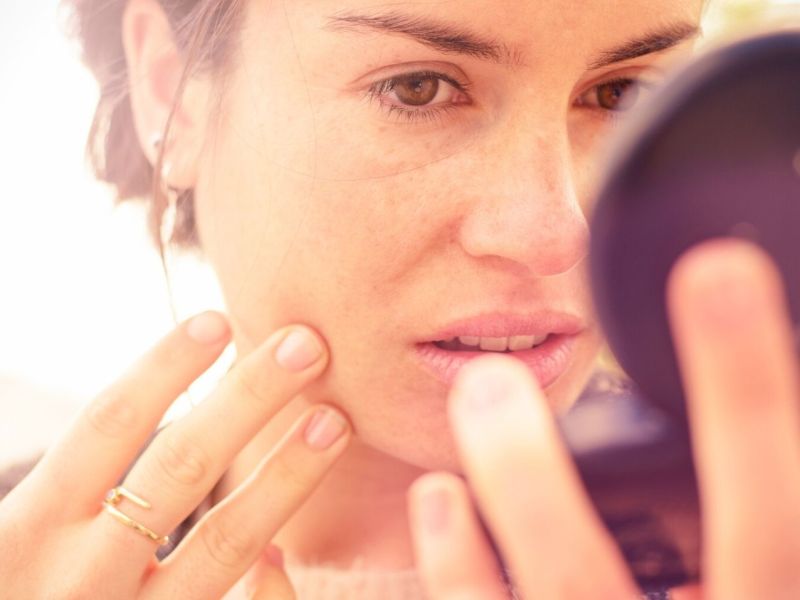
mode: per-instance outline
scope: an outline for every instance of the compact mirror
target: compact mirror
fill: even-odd
[[[596,311],[612,352],[634,383],[626,392],[586,398],[561,420],[562,431],[594,504],[620,546],[636,578],[645,590],[679,585],[700,578],[700,519],[683,392],[667,320],[665,293],[667,276],[676,259],[688,248],[711,237],[744,236],[768,251],[782,272],[795,325],[800,317],[800,31],[789,30],[750,37],[707,52],[673,73],[620,137],[591,218],[590,276]]]

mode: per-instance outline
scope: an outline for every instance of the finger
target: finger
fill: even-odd
[[[417,568],[423,585],[430,599],[439,600],[472,598],[486,600],[507,600],[510,596],[502,577],[501,568],[482,530],[466,485],[458,476],[445,473],[430,473],[419,478],[410,486],[408,494],[409,516]]]
[[[269,544],[250,567],[245,575],[223,596],[221,600],[239,600],[261,598],[268,598],[272,600],[294,600],[296,596],[293,586],[284,569],[282,552],[275,544]]]
[[[335,408],[325,405],[313,406],[293,427],[290,432],[240,487],[202,517],[176,550],[165,559],[149,581],[145,589],[147,597],[158,598],[217,599],[242,577],[284,523],[312,492],[344,449],[350,436],[350,428],[344,417]]]
[[[256,571],[257,579],[255,590],[247,597],[253,600],[294,600],[296,596],[294,589],[286,573],[283,569],[268,561],[261,561],[258,570]]]
[[[125,503],[124,513],[159,534],[171,531],[198,506],[244,446],[262,429],[272,416],[322,371],[327,363],[327,352],[321,339],[306,326],[289,326],[278,331],[234,367],[205,401],[196,406],[190,413],[161,431],[131,470],[125,480],[124,486],[150,503],[154,509],[146,509],[129,502]],[[144,561],[152,554],[153,544],[148,538],[120,525],[113,517],[103,511],[101,531],[114,546],[122,535],[131,551],[138,553]],[[128,562],[133,560],[129,551]]]
[[[562,444],[544,396],[527,367],[516,359],[498,354],[475,359],[461,369],[451,391],[449,411],[463,468],[480,508],[523,597],[538,598],[635,598],[638,594],[618,549],[603,526],[581,486],[577,473]]]
[[[671,325],[688,405],[703,504],[706,553],[706,583],[710,597],[739,598],[767,598],[800,597],[800,577],[796,567],[800,549],[800,478],[799,426],[800,379],[793,330],[779,271],[767,254],[753,243],[735,240],[712,240],[690,250],[679,259],[670,274],[667,291]]]
[[[115,484],[162,419],[164,413],[177,396],[215,361],[230,339],[230,331],[223,314],[206,312],[182,323],[133,364],[126,372],[80,411],[73,423],[58,440],[53,443],[31,474],[36,486],[46,485],[48,497],[69,498],[69,504],[60,506],[61,516],[95,514],[99,503],[108,489]]]
[[[669,590],[669,596],[670,600],[704,600],[703,588],[699,585],[693,584]]]
[[[290,582],[285,572],[275,568],[272,564],[264,567],[262,571],[261,584],[252,596],[252,600],[294,600],[296,597]]]

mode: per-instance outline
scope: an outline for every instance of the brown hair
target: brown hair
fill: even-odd
[[[100,95],[86,145],[86,155],[96,177],[113,185],[116,203],[134,199],[149,200],[149,231],[163,258],[164,254],[160,232],[167,201],[161,185],[160,175],[163,161],[163,143],[160,148],[155,166],[151,166],[141,147],[135,131],[128,81],[128,72],[122,38],[122,18],[128,0],[61,0],[61,8],[67,11],[67,32],[79,42],[82,60],[93,73],[99,84]],[[243,0],[157,0],[162,7],[173,31],[176,46],[183,55],[185,65],[161,139],[167,141],[171,121],[188,79],[198,73],[208,72],[218,75],[228,65],[236,49],[234,41],[241,24]],[[175,227],[170,241],[185,248],[199,248],[194,218],[194,198],[192,189],[183,191],[178,197]]]
[[[100,95],[86,145],[87,157],[97,178],[113,185],[117,202],[133,199],[149,199],[149,227],[151,235],[162,255],[161,222],[167,202],[161,187],[160,176],[164,153],[160,151],[155,167],[151,166],[140,146],[136,135],[128,87],[128,74],[122,39],[122,16],[128,0],[61,0],[62,7],[69,12],[69,31],[80,43],[83,61],[93,72],[100,86]],[[185,57],[185,66],[162,137],[166,141],[173,114],[189,76],[204,71],[220,74],[229,65],[236,48],[234,41],[241,24],[244,0],[155,0],[160,3],[173,30],[176,44]],[[193,190],[186,190],[178,196],[175,228],[170,241],[185,248],[199,248],[194,216]],[[704,0],[704,13],[711,1]]]

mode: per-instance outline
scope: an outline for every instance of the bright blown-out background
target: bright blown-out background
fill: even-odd
[[[3,194],[0,203],[0,467],[40,452],[94,394],[107,384],[172,325],[170,305],[158,255],[147,240],[143,209],[130,202],[114,209],[110,190],[92,179],[83,157],[83,146],[97,94],[94,80],[78,61],[76,50],[62,33],[57,0],[4,0],[0,13],[0,155]],[[800,18],[800,0],[714,0],[703,25],[710,43],[768,21],[776,24]],[[221,308],[221,300],[210,273],[201,266],[184,260],[174,262],[174,296],[180,319],[207,308]],[[166,414],[167,421],[183,413],[227,366],[230,352]],[[612,357],[604,353],[603,363],[614,368]]]

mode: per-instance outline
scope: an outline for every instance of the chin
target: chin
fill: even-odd
[[[464,475],[458,450],[447,415],[446,404],[446,389],[434,397],[424,398],[418,396],[398,404],[383,407],[383,418],[376,421],[374,415],[359,414],[354,424],[357,435],[361,443],[394,459],[425,471],[440,470]],[[582,360],[577,360],[565,374],[544,391],[552,412],[565,412],[577,399],[593,373],[594,361],[592,356],[584,356]],[[364,426],[359,427],[359,420]]]
[[[447,471],[463,475],[463,470],[456,445],[449,429],[446,434],[430,439],[421,440],[412,448],[398,448],[394,456],[414,466],[427,471]],[[398,456],[399,452],[403,454]]]

